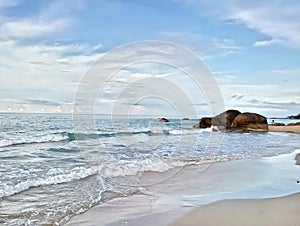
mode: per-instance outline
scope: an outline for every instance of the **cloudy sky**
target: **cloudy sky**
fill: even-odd
[[[284,116],[300,113],[300,2],[296,0],[272,0],[254,1],[234,0],[220,1],[198,0],[80,0],[48,0],[0,0],[0,112],[72,112],[74,100],[78,88],[89,69],[111,50],[120,45],[145,40],[154,40],[167,41],[184,47],[194,52],[211,71],[221,91],[226,109],[235,108],[241,111],[253,111],[269,116]],[[110,113],[116,101],[122,99],[121,103],[129,105],[132,113],[141,114],[155,113],[167,115],[175,113],[171,101],[152,97],[133,103],[120,94],[130,86],[131,93],[143,90],[143,83],[138,81],[147,78],[159,78],[171,81],[178,86],[191,98],[198,115],[209,115],[210,107],[205,92],[199,91],[193,82],[182,73],[174,68],[162,64],[148,63],[131,65],[118,72],[106,82],[96,101],[93,100],[96,113]],[[155,85],[161,90],[167,90],[163,82]]]

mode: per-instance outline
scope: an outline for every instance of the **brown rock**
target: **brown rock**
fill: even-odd
[[[194,128],[208,128],[212,126],[216,126],[218,129],[218,131],[231,132],[267,132],[268,130],[268,126],[266,117],[263,116],[256,113],[248,113],[250,112],[242,113],[237,110],[228,110],[214,117],[204,117],[200,119],[199,124],[194,125]]]
[[[285,126],[285,124],[283,123],[273,123],[270,125],[275,126]]]
[[[296,122],[294,123],[290,123],[286,126],[300,126],[300,122]]]
[[[241,112],[237,110],[228,110],[212,118],[212,124],[213,126],[217,126],[219,130],[223,130],[231,128],[231,125],[236,116],[237,116],[242,113]]]
[[[266,117],[256,113],[252,113],[246,112],[247,113],[242,113],[236,116],[233,121],[231,125],[231,127],[232,131],[237,132],[267,132],[268,130],[268,126]]]
[[[170,121],[166,118],[160,118],[159,121],[162,122],[168,122]]]
[[[242,113],[237,110],[228,110],[214,117],[204,117],[200,119],[199,126],[196,127],[196,125],[193,127],[200,128],[208,128],[212,126],[217,126],[219,130],[225,130],[231,127],[231,125],[234,119],[237,115],[241,114]]]
[[[210,117],[205,117],[201,118],[199,123],[199,127],[196,128],[208,128],[212,126],[212,118]]]

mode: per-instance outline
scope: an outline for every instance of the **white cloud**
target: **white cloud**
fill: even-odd
[[[262,46],[268,44],[275,44],[274,42],[278,44],[283,44],[284,42],[292,47],[300,47],[300,6],[300,2],[289,0],[285,1],[277,0],[253,1],[239,1],[235,0],[225,1],[218,1],[218,2],[206,0],[194,1],[187,0],[187,4],[193,4],[197,6],[206,13],[213,14],[226,21],[243,24],[249,28],[254,29],[269,37],[270,37],[270,41],[260,42],[255,46]],[[273,40],[277,40],[279,41],[271,41]]]
[[[272,40],[268,40],[258,41],[253,44],[253,46],[258,47],[268,46],[276,44],[283,44],[284,46],[285,42],[285,41],[277,39],[270,39]]]
[[[163,37],[175,43],[177,43],[187,47],[193,51],[197,53],[204,59],[215,57],[223,57],[240,52],[242,49],[242,47],[237,45],[233,40],[228,38],[206,37],[202,35],[198,34],[189,33],[169,32],[162,32]]]
[[[245,111],[256,112],[268,116],[286,116],[299,109],[300,101],[300,93],[297,84],[298,84],[296,76],[290,75],[292,76],[288,78],[293,78],[295,79],[288,84],[282,83],[273,83],[271,79],[268,84],[267,82],[259,84],[247,81],[247,78],[244,79],[232,76],[222,76],[218,75],[216,77],[221,89],[225,103],[227,109],[231,108],[240,110],[241,111]],[[289,71],[280,71],[280,73],[288,73],[284,75],[289,75]],[[218,72],[218,74],[226,75],[227,73]]]
[[[12,39],[16,40],[32,38],[45,38],[51,36],[56,36],[63,33],[67,31],[67,29],[74,21],[74,15],[81,7],[83,1],[79,0],[75,2],[66,0],[67,1],[52,1],[45,5],[41,6],[39,10],[32,12],[30,16],[10,16],[10,14],[6,14],[4,10],[0,12],[0,39],[4,40],[8,40]],[[21,1],[15,0],[0,0],[0,8],[14,6],[22,3]],[[26,5],[25,1],[23,4]]]
[[[8,105],[13,111],[41,111],[41,106],[50,101],[56,101],[66,106],[63,101],[73,99],[73,94],[76,89],[74,83],[80,79],[87,69],[89,65],[95,61],[100,53],[96,53],[100,46],[92,46],[84,44],[76,44],[54,43],[50,41],[44,42],[50,38],[58,37],[63,34],[72,23],[73,19],[70,15],[62,13],[66,7],[62,7],[61,1],[53,1],[44,8],[33,13],[29,16],[24,17],[20,16],[17,17],[6,14],[1,11],[0,30],[0,88],[1,92],[0,111],[6,110]],[[20,1],[0,0],[0,7],[10,7],[23,3]],[[43,101],[33,103],[33,102],[28,103],[25,99],[39,99]],[[64,65],[59,61],[63,59],[69,63]],[[46,106],[42,109],[48,111],[54,110]],[[55,105],[55,109],[65,109]],[[57,5],[61,6],[59,11]]]
[[[100,53],[102,44],[94,45],[82,43],[43,42],[51,37],[58,40],[76,20],[71,16],[84,5],[82,1],[68,1],[56,1],[40,13],[29,18],[3,18],[0,23],[0,91],[2,99],[0,103],[0,110],[7,109],[8,105],[12,109],[31,110],[51,101],[57,102],[57,106],[53,105],[51,109],[44,107],[46,111],[51,110],[64,111],[73,107],[65,100],[72,100],[78,84],[91,65],[99,59],[105,53]],[[282,4],[278,1],[266,1],[255,3],[243,3],[232,0],[218,3],[203,0],[212,12],[228,22],[241,23],[252,29],[257,30],[269,37],[256,41],[253,45],[257,47],[279,44],[294,46],[300,46],[300,31],[298,14],[299,4],[290,5],[289,2]],[[278,85],[266,84],[260,85],[254,84],[250,85],[245,82],[238,81],[234,71],[214,73],[219,80],[228,107],[259,108],[260,104],[269,103],[277,103],[285,97],[292,98],[296,96],[295,101],[300,102],[299,96],[295,95],[296,89],[289,88],[289,94],[283,93]],[[106,92],[100,102],[107,104],[113,104],[118,91],[122,90],[130,84],[144,78],[159,77],[168,79],[179,86],[190,95],[191,99],[198,103],[205,101],[200,89],[173,68],[164,68],[159,65],[142,64],[120,72],[111,82],[107,83]],[[240,52],[243,48],[236,43],[232,39],[220,37],[208,37],[197,34],[185,32],[165,32],[161,35],[168,40],[183,44],[200,55],[204,59],[215,57],[223,57]],[[18,3],[18,1],[0,0],[0,7],[8,7]],[[144,87],[132,87],[127,93],[134,95]],[[161,54],[167,53],[171,50],[161,48]],[[111,61],[111,67],[116,67],[119,62]],[[285,70],[278,70],[278,74],[286,74]],[[254,99],[259,99],[260,103],[250,103]],[[205,106],[198,112],[202,112],[209,107]],[[192,4],[199,4],[198,0]],[[41,100],[37,102],[27,100]],[[18,102],[13,100],[22,100]]]
[[[3,39],[11,39],[9,38],[20,39],[28,38],[43,37],[48,36],[56,32],[62,31],[64,29],[69,25],[70,21],[71,20],[65,19],[61,19],[49,21],[45,20],[28,19],[24,20],[6,20],[8,19],[4,20],[0,23],[0,38]]]
[[[269,36],[276,40],[286,41],[288,44],[300,47],[300,26],[299,22],[300,18],[299,14],[300,8],[300,4],[294,1],[291,5],[291,2],[275,1],[267,1],[266,3],[262,3],[258,4],[254,7],[247,9],[246,7],[240,8],[240,12],[235,12],[231,15],[229,15],[232,19],[236,19],[241,21],[249,27],[260,31],[260,32]]]
[[[0,41],[0,46],[1,50],[0,55],[0,89],[2,92],[1,97],[8,100],[1,100],[0,110],[6,109],[10,99],[41,99],[52,100],[60,102],[64,105],[63,101],[72,99],[77,88],[77,85],[81,78],[86,72],[90,66],[100,58],[102,54],[94,50],[99,48],[92,45],[84,44],[47,44],[23,45],[15,41]],[[22,107],[22,103],[13,102],[14,110]],[[24,110],[33,110],[33,108],[21,108]],[[71,106],[65,106],[68,110]],[[71,51],[73,55],[68,55]],[[62,106],[62,111],[65,111]]]
[[[270,73],[276,74],[288,76],[295,76],[299,77],[300,73],[300,69],[275,69],[271,70],[265,72]],[[263,73],[265,73],[264,71]]]

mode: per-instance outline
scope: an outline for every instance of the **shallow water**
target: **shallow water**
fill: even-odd
[[[116,118],[112,120],[110,116],[81,116],[80,120],[76,119],[77,126],[73,127],[74,122],[71,115],[53,114],[0,114],[1,127],[0,134],[0,223],[4,225],[61,225],[65,223],[74,215],[83,212],[97,204],[105,203],[116,198],[144,193],[146,188],[151,184],[159,184],[172,177],[187,165],[196,165],[203,168],[215,162],[239,159],[258,159],[290,153],[300,147],[299,134],[281,133],[237,134],[211,133],[211,129],[200,130],[191,128],[198,120],[183,121],[176,119],[171,119],[169,123],[159,123],[156,118]],[[146,177],[150,172],[158,174],[149,181]]]

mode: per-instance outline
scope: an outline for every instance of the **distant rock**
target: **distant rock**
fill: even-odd
[[[285,124],[283,123],[272,123],[271,126],[285,126]]]
[[[294,123],[290,123],[286,126],[300,126],[300,122],[296,122]]]
[[[184,118],[181,120],[189,120],[189,118]]]
[[[293,115],[286,117],[289,119],[300,119],[300,113],[297,115]]]
[[[170,121],[166,118],[159,118],[159,121],[162,122],[168,122]]]

